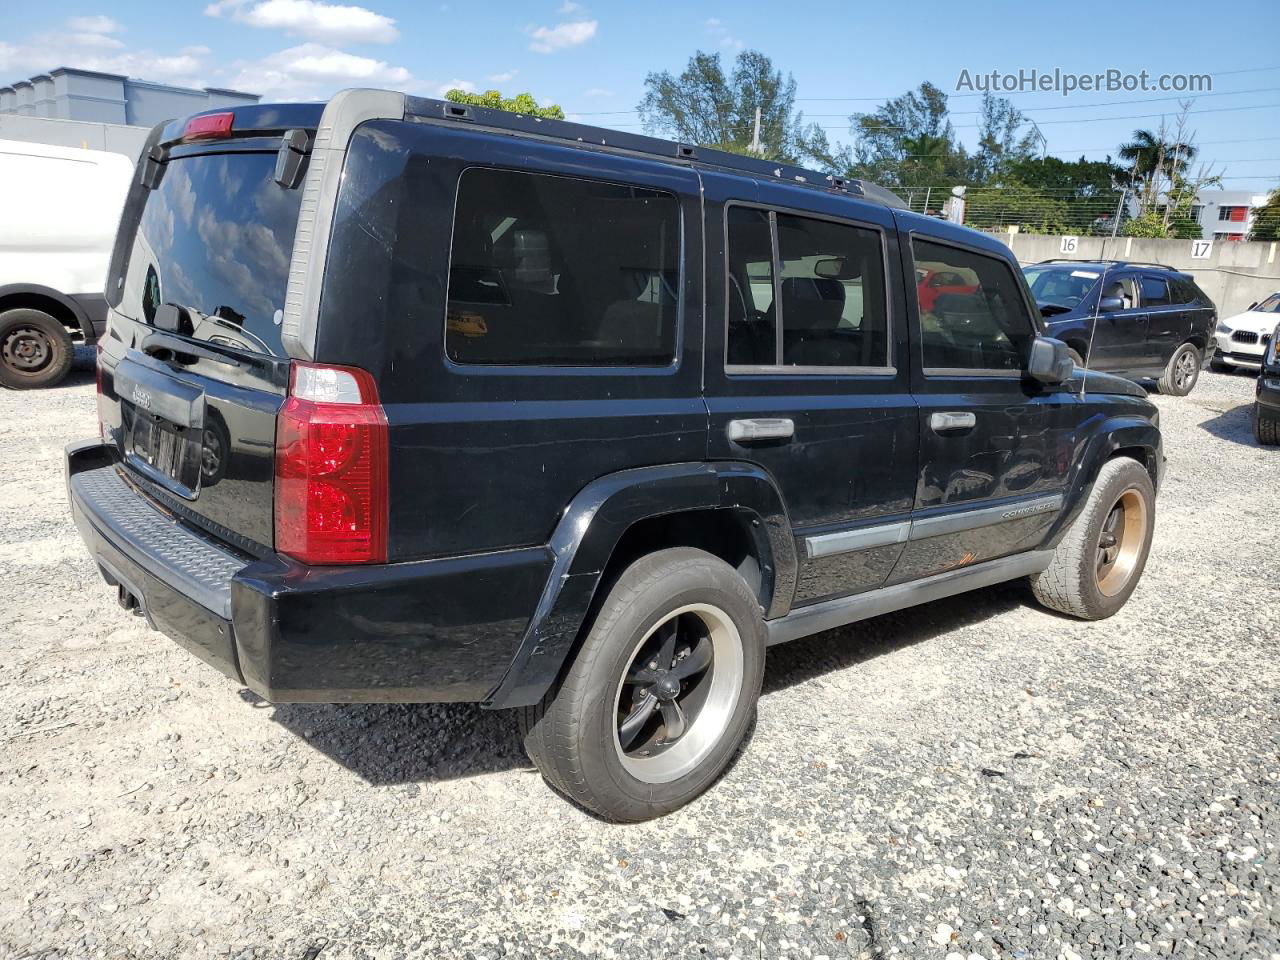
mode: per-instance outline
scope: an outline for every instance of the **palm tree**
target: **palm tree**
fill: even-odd
[[[1166,139],[1163,127],[1156,133],[1143,129],[1135,130],[1131,141],[1120,146],[1118,153],[1121,158],[1130,161],[1131,167],[1128,177],[1130,187],[1141,192],[1144,209],[1155,201],[1162,180],[1167,177],[1171,180],[1185,177],[1186,171],[1197,152],[1197,148],[1189,142],[1183,142],[1176,138],[1172,141]]]

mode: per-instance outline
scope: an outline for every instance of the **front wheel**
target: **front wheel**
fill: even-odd
[[[527,752],[553,787],[600,816],[618,822],[637,822],[666,814],[688,803],[709,787],[733,758],[753,717],[763,675],[765,630],[756,597],[734,569],[710,554],[690,548],[673,548],[652,553],[629,566],[609,591],[579,651],[561,682],[539,705],[521,711],[521,726]]]
[[[1264,416],[1259,405],[1255,403],[1253,414],[1253,422],[1255,437],[1259,445],[1272,446],[1280,444],[1280,420]]]
[[[1057,545],[1048,569],[1031,577],[1032,591],[1042,605],[1082,619],[1097,620],[1112,616],[1126,603],[1141,577],[1150,549],[1154,528],[1154,487],[1146,468],[1129,457],[1116,457],[1103,465],[1082,511]]]
[[[1189,394],[1197,382],[1201,367],[1201,356],[1199,351],[1193,344],[1183,343],[1171,358],[1158,382],[1159,393],[1181,397]]]

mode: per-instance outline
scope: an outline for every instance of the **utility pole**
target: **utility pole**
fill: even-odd
[[[755,109],[754,126],[753,136],[750,149],[755,155],[760,155],[762,151],[760,138],[761,132],[762,109],[758,104]]]

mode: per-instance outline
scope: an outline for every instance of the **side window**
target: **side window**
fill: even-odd
[[[887,308],[881,234],[876,230],[809,217],[731,205],[727,213],[727,364],[733,366],[798,367],[887,367],[889,362]]]
[[[680,214],[676,197],[664,192],[566,177],[470,168],[460,177],[451,251],[445,344],[448,357],[458,363],[541,365],[666,365],[673,361],[679,300]]]
[[[1124,276],[1108,280],[1107,289],[1103,292],[1103,297],[1118,298],[1122,301],[1121,309],[1127,310],[1136,308],[1138,304],[1136,287],[1133,277]]]
[[[1144,275],[1141,280],[1142,307],[1153,307],[1170,305],[1170,298],[1168,284],[1164,279]]]
[[[912,247],[916,270],[924,368],[928,369],[1017,371],[1022,368],[1034,329],[1019,287],[1008,264],[997,258],[913,238]]]
[[[778,212],[776,222],[781,265],[779,286],[782,323],[782,366],[883,367],[888,365],[887,313],[881,236],[876,230]]]
[[[777,341],[774,302],[773,240],[769,214],[763,210],[732,205],[727,212],[727,363],[731,365],[772,366],[776,361]]]

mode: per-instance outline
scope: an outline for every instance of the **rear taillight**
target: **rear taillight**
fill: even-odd
[[[388,456],[388,426],[372,376],[360,369],[294,362],[291,369],[289,395],[278,415],[275,458],[275,544],[278,551],[307,564],[386,563]]]

